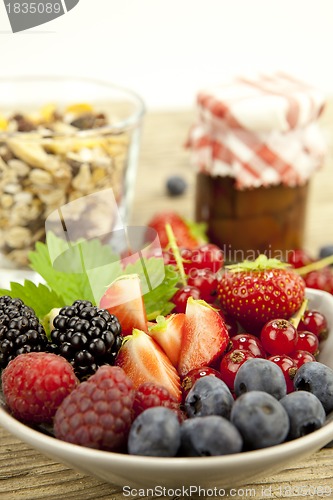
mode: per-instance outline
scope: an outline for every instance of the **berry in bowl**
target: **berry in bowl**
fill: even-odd
[[[172,299],[182,279],[175,265],[167,281],[158,286],[164,300],[157,302],[156,290],[124,300],[140,283],[140,275],[128,272],[137,268],[132,262],[126,272],[115,279],[95,305],[83,292],[70,303],[67,290],[66,304],[56,308],[41,321],[41,304],[37,305],[37,315],[31,310],[32,293],[25,295],[28,304],[2,293],[0,311],[2,320],[1,337],[3,398],[0,410],[0,425],[46,455],[118,486],[165,487],[207,486],[225,488],[246,483],[288,466],[320,449],[333,439],[333,424],[330,420],[333,404],[332,336],[333,322],[333,296],[322,291],[306,289],[295,273],[296,290],[291,312],[289,304],[277,319],[274,307],[271,318],[265,313],[259,328],[258,309],[263,305],[259,299],[255,304],[255,327],[251,327],[248,314],[246,318],[247,331],[231,336],[224,318],[230,311],[219,312],[218,306],[223,304],[223,286],[227,273],[249,272],[224,269],[219,281],[218,296],[213,306],[200,298],[189,297],[184,312],[173,312]],[[312,332],[318,340],[317,350],[300,360],[297,354],[313,344],[302,333],[308,310],[322,318],[322,331],[326,328],[325,341],[318,332]],[[267,261],[263,271],[261,257],[258,269],[251,268],[251,280],[270,281],[277,264],[280,277],[279,300],[293,292],[282,277],[284,266]],[[22,299],[25,291],[41,293],[54,305],[55,293],[47,284],[25,283],[22,287],[12,284],[9,294],[20,289]],[[263,346],[274,319],[275,342],[270,338],[268,352]],[[222,368],[225,358],[227,366],[234,376],[228,378]],[[288,352],[276,354],[273,347],[285,346]],[[290,342],[285,342],[286,330],[293,333]],[[146,260],[147,266],[154,266],[154,256]],[[231,352],[238,353],[230,362]],[[236,364],[237,356],[244,361]],[[241,324],[241,318],[232,317]]]

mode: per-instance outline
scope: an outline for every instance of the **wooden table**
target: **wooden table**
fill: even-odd
[[[193,217],[193,202],[194,176],[188,161],[188,154],[183,147],[193,116],[191,111],[178,111],[171,113],[148,113],[145,122],[140,163],[137,179],[136,192],[131,220],[132,224],[146,224],[154,211],[171,208],[178,211],[187,217]],[[45,457],[0,428],[0,500],[34,500],[43,499],[52,500],[69,499],[96,500],[123,500],[122,490],[89,476],[72,470]],[[251,490],[251,498],[258,500],[270,498],[290,498],[294,499],[317,498],[316,489],[329,489],[332,493],[325,498],[333,498],[333,449],[324,448],[306,460],[298,462],[286,470],[245,486]],[[333,219],[333,150],[332,145],[323,169],[315,175],[311,189],[305,247],[315,254],[322,244],[333,243],[332,223]],[[188,180],[189,187],[185,196],[171,199],[166,196],[164,187],[166,178],[175,173],[182,175]],[[333,103],[327,109],[322,121],[328,136],[333,130]]]

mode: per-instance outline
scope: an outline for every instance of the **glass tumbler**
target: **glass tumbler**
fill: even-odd
[[[112,191],[117,207],[117,215],[126,224],[132,202],[140,142],[140,134],[146,107],[141,98],[134,92],[109,83],[74,77],[36,77],[0,78],[0,251],[3,267],[27,267],[29,252],[34,249],[37,241],[45,241],[45,221],[51,214],[74,201],[108,189]],[[100,219],[97,208],[82,203],[75,205],[81,209],[72,211],[71,227],[79,228],[84,219],[84,227],[100,225],[100,234],[109,232],[115,224],[115,213]]]

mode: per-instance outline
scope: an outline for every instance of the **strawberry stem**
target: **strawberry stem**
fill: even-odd
[[[186,275],[185,272],[182,258],[176,240],[174,233],[170,224],[168,222],[165,227],[170,247],[173,252],[176,262],[178,270],[180,274],[181,283],[185,286],[187,285]]]
[[[317,261],[311,263],[305,266],[295,269],[295,273],[296,272],[302,276],[307,274],[310,272],[322,269],[322,268],[326,267],[331,264],[333,264],[333,255],[324,258]]]

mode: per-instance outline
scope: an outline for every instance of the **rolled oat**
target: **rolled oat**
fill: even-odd
[[[34,247],[36,241],[45,239],[45,218],[64,204],[89,194],[112,186],[117,202],[121,196],[124,171],[127,164],[129,137],[128,133],[121,133],[114,136],[106,133],[102,134],[96,128],[96,134],[77,136],[78,131],[86,134],[87,126],[98,127],[107,125],[106,114],[94,112],[91,105],[83,103],[70,105],[63,113],[59,112],[54,105],[46,105],[39,111],[25,116],[21,113],[5,116],[1,115],[1,125],[0,129],[15,134],[6,136],[0,134],[0,221],[2,237],[0,243],[0,251],[20,267],[28,263],[27,255]],[[78,224],[82,216],[90,217],[91,225],[97,224],[98,210],[88,210],[83,214],[77,213]],[[102,227],[104,232],[111,228]]]

